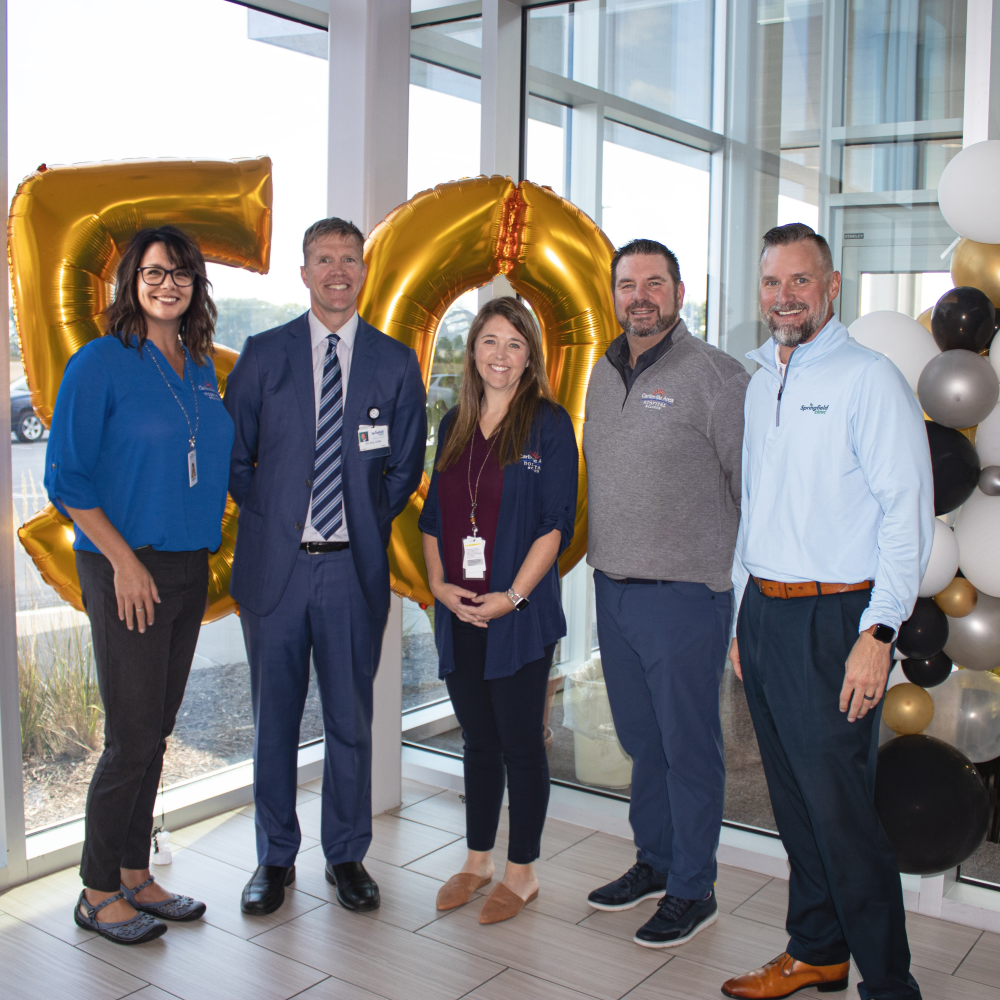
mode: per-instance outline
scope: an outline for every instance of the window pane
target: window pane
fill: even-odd
[[[949,161],[962,150],[962,140],[957,138],[949,140],[930,140],[915,142],[881,143],[845,146],[843,152],[842,190],[846,193],[936,189],[942,172]]]
[[[218,0],[173,0],[169,18],[155,0],[95,0],[87,5],[61,0],[42,5],[26,0],[8,3],[10,79],[8,172],[13,179],[29,174],[38,164],[158,157],[229,159],[264,154],[273,158],[273,225],[270,273],[264,276],[219,265],[208,265],[219,313],[218,342],[237,348],[248,335],[282,323],[304,311],[309,299],[299,276],[302,232],[325,213],[327,117],[326,33]],[[22,701],[26,825],[29,831],[80,815],[102,739],[102,716],[96,688],[88,620],[57,598],[17,546],[18,643]],[[238,617],[230,616],[202,629],[186,694],[163,766],[166,786],[249,758],[254,737],[246,657]],[[124,126],[101,110],[83,114],[74,96],[93,73],[93,53],[141,53],[144,65],[167,67],[196,82],[186,105],[171,112],[166,129],[162,115],[124,112]],[[42,487],[45,436],[39,442],[13,444],[14,507],[21,523],[46,502]],[[301,732],[303,740],[321,736],[322,728],[315,687],[311,689]]]
[[[967,0],[850,0],[847,9],[847,33],[844,125],[887,123],[963,117]]]
[[[613,244],[619,246],[635,238],[655,239],[669,247],[677,255],[686,291],[682,315],[693,335],[704,337],[707,293],[710,159],[708,154],[609,120],[605,126],[603,181],[603,228]],[[653,192],[669,192],[669,196],[654,196]]]

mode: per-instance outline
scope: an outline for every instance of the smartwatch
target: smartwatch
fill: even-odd
[[[529,603],[528,599],[516,593],[513,589],[509,589],[506,593],[506,595],[513,605],[515,610],[520,611],[527,607]]]
[[[894,639],[896,635],[895,629],[883,624],[876,624],[871,634],[878,641],[884,644],[890,644]]]

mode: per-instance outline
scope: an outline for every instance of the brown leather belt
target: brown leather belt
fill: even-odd
[[[767,580],[755,577],[751,577],[762,595],[769,597],[786,599],[809,596],[831,595],[836,594],[870,589],[873,585],[873,581],[863,581],[856,583],[822,583],[813,581],[794,583]]]

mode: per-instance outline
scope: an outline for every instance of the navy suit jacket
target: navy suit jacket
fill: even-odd
[[[241,606],[260,616],[270,614],[279,602],[292,574],[310,501],[315,452],[316,411],[310,326],[307,313],[282,326],[247,338],[239,358],[228,379],[224,403],[236,426],[228,490],[241,510],[229,593]],[[382,333],[359,317],[350,367],[342,433],[344,512],[353,559],[369,613],[374,618],[387,614],[390,596],[387,550],[393,520],[402,510],[421,480],[426,442],[426,397],[415,351]],[[372,423],[389,425],[389,449],[360,452],[358,425]],[[367,416],[370,407],[377,407],[380,415],[374,421]]]

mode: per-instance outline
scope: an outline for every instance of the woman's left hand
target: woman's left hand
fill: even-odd
[[[505,593],[497,592],[492,592],[485,595],[472,598],[473,604],[478,607],[468,609],[471,615],[481,621],[486,622],[499,618],[514,610],[514,606]]]

